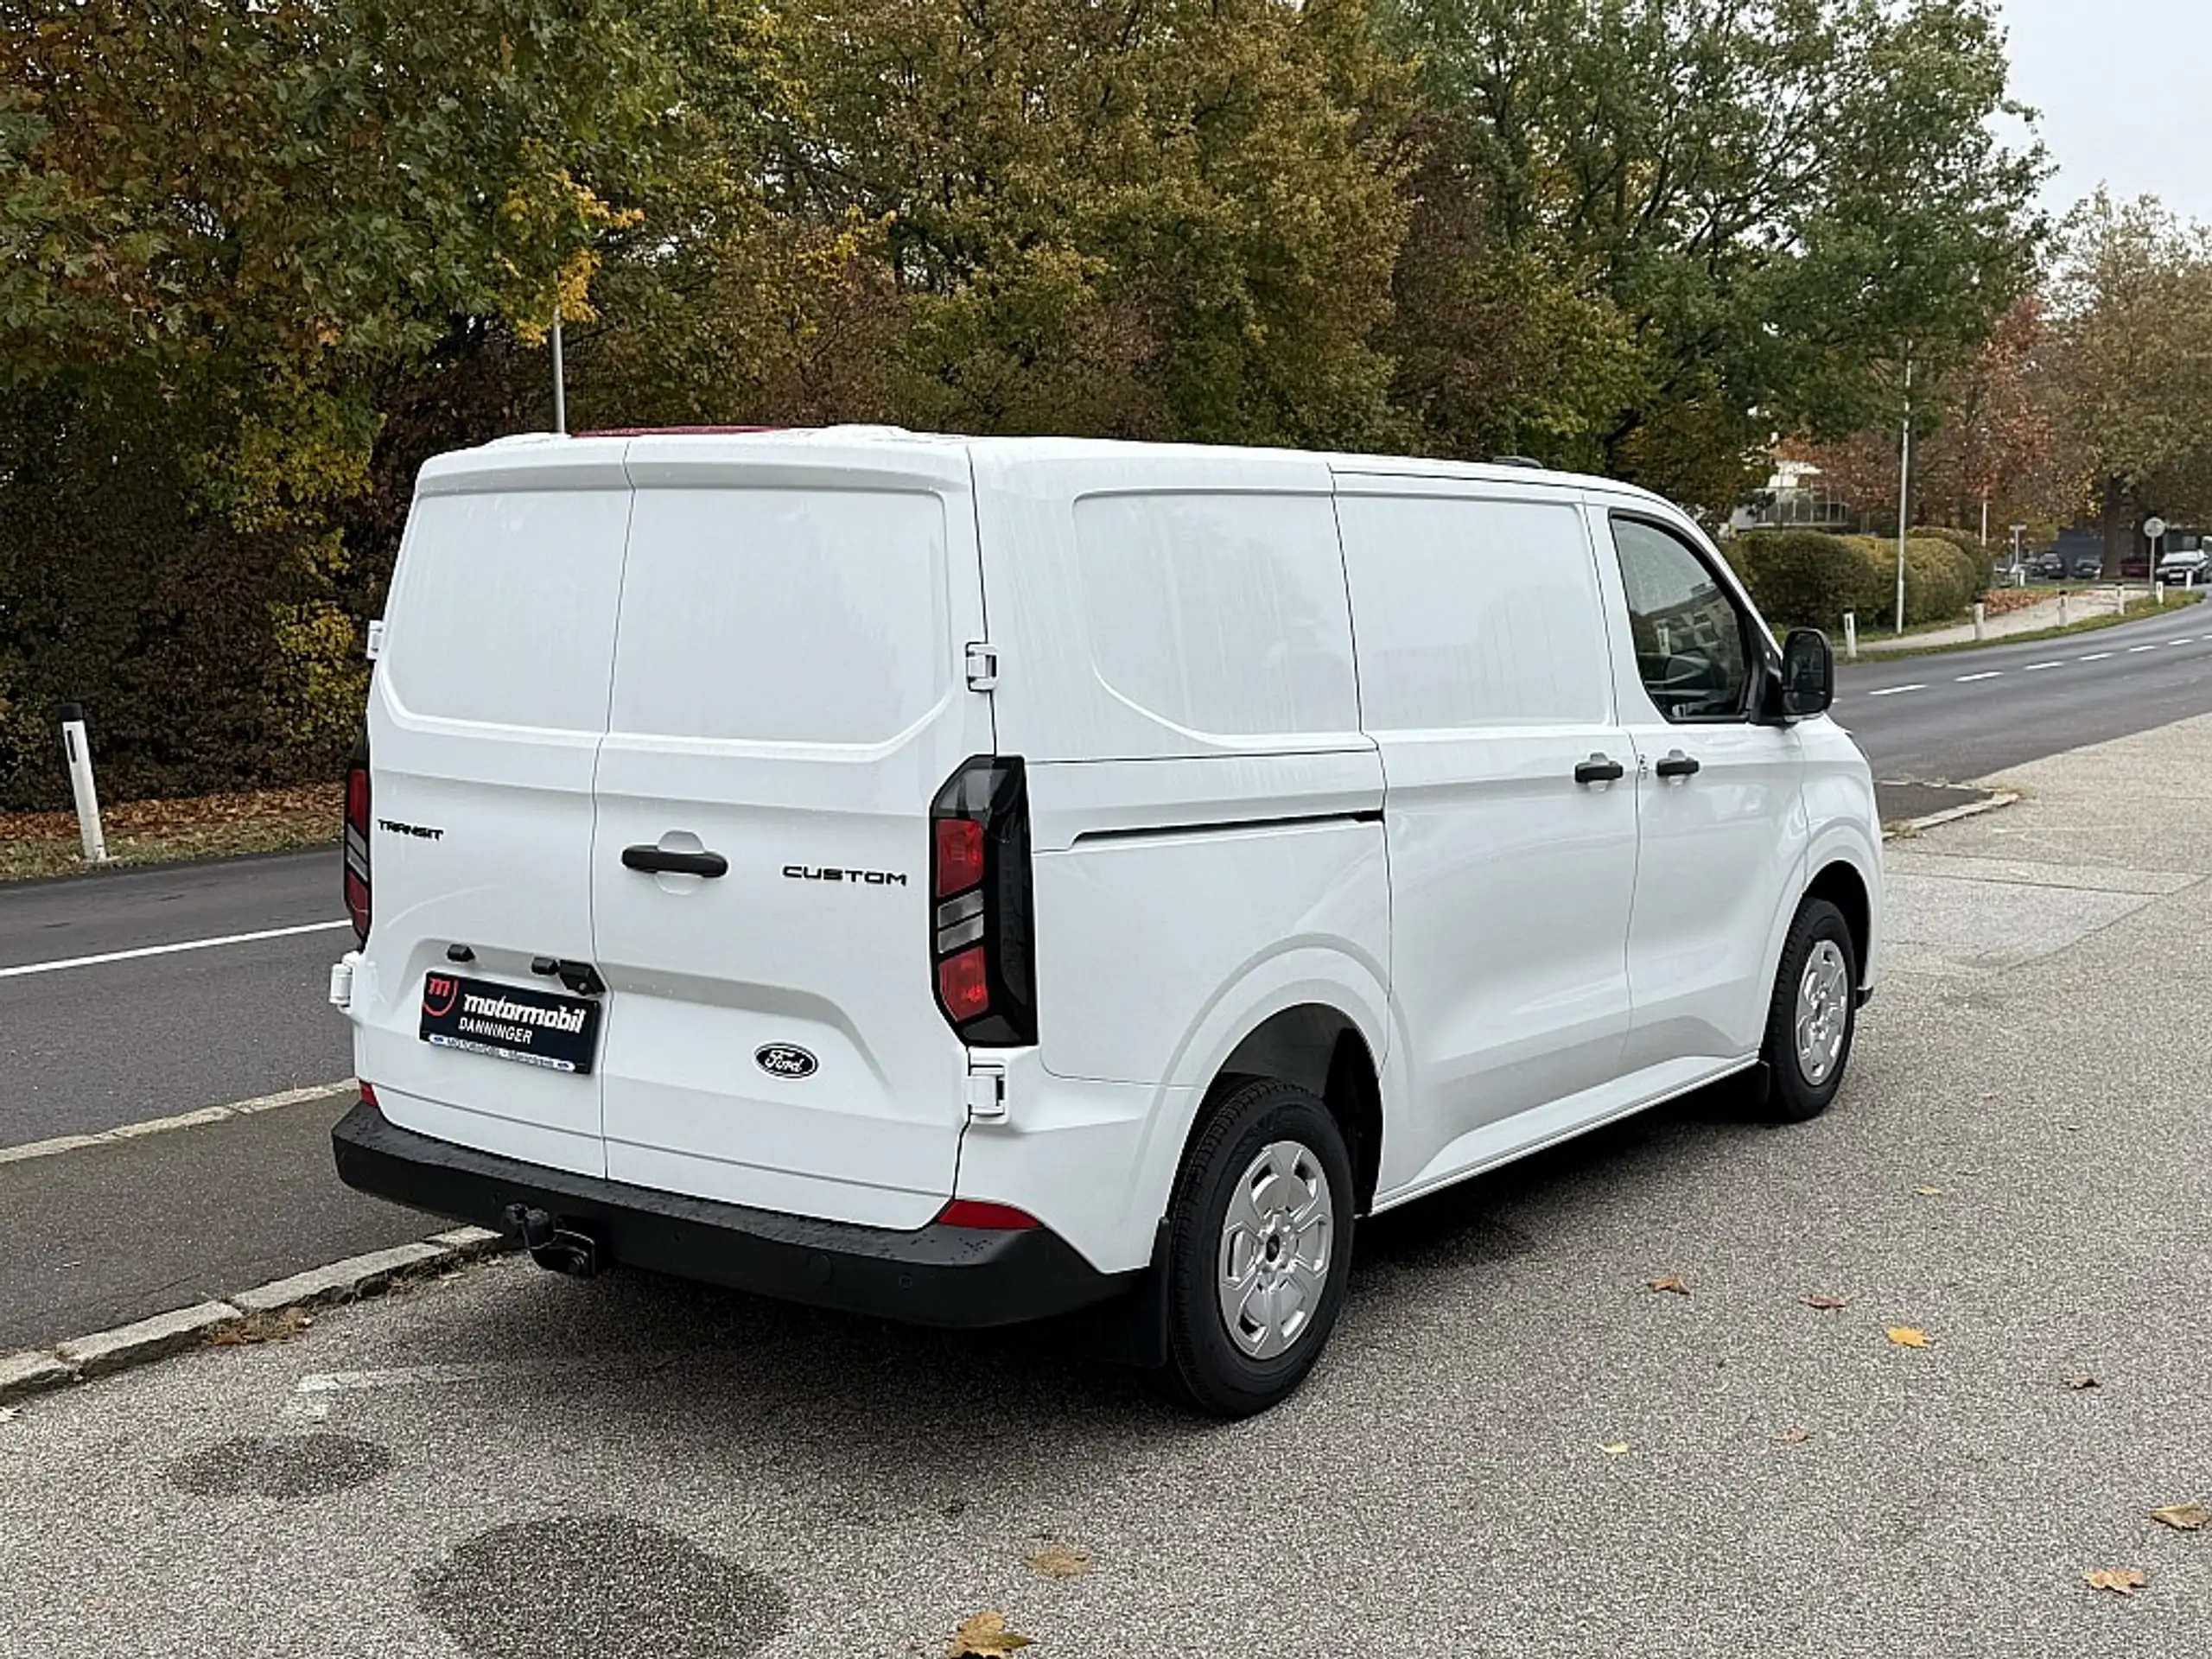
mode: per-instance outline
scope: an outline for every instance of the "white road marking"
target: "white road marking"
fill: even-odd
[[[2171,646],[2186,645],[2195,643],[2195,636],[2180,638],[2166,642]]]
[[[2155,650],[2160,648],[2159,644],[2152,643],[2128,648],[2127,654],[2135,654]]]
[[[1955,683],[1967,683],[2000,677],[2004,671],[1986,671],[1958,677]]]
[[[353,1086],[351,1079],[294,1089],[252,1099],[129,1124],[92,1134],[66,1135],[11,1147],[0,1147],[0,1165],[156,1134],[190,1128],[325,1097]]]
[[[2083,662],[2091,662],[2106,659],[2115,654],[2110,651],[2084,655],[2075,659]]]
[[[335,920],[273,929],[0,968],[0,979],[29,976],[291,937],[351,927],[348,920]]]
[[[1866,694],[1870,696],[1884,696],[1927,689],[1924,683],[1916,683],[1872,690]]]
[[[2026,665],[2021,671],[2027,672],[2055,668],[2064,665],[2063,661],[2059,659],[2054,659]]]

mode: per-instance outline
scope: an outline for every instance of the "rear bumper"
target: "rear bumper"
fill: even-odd
[[[931,1224],[906,1232],[805,1217],[686,1197],[524,1163],[397,1128],[363,1100],[332,1131],[338,1174],[348,1186],[433,1214],[499,1230],[508,1206],[518,1204],[550,1211],[566,1227],[590,1235],[604,1260],[825,1307],[931,1325],[975,1328],[1016,1323],[1075,1311],[1138,1287],[1145,1273],[1102,1274],[1049,1229],[999,1231]]]

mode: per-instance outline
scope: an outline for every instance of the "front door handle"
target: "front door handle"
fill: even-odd
[[[646,873],[685,874],[709,879],[722,877],[729,868],[725,856],[710,851],[692,852],[667,850],[653,845],[635,845],[623,849],[620,861],[626,868]]]
[[[1624,774],[1625,769],[1622,764],[1600,753],[1593,753],[1588,760],[1577,764],[1573,771],[1574,780],[1580,785],[1619,780]]]
[[[1657,761],[1654,767],[1655,774],[1662,779],[1694,776],[1701,769],[1700,761],[1676,748]]]

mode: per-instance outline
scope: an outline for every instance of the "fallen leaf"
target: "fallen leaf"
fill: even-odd
[[[1028,1558],[1027,1564],[1033,1570],[1052,1579],[1068,1579],[1080,1576],[1089,1572],[1092,1564],[1089,1553],[1077,1547],[1056,1541],[1048,1543]]]
[[[947,1659],[994,1659],[1033,1644],[1033,1639],[1008,1629],[1002,1613],[988,1610],[970,1617],[959,1626],[947,1649]]]
[[[1777,1437],[1778,1443],[1786,1446],[1796,1446],[1804,1444],[1812,1438],[1812,1431],[1807,1427],[1800,1426],[1792,1427]]]
[[[2132,1595],[2137,1588],[2146,1586],[2149,1581],[2147,1574],[2139,1568],[2094,1569],[2083,1574],[2084,1581],[2093,1588],[2125,1596]]]
[[[1915,1195],[1927,1197],[1945,1196],[1945,1190],[1937,1186],[1923,1185],[1916,1186],[1913,1190]]]
[[[295,1306],[272,1312],[251,1313],[209,1334],[207,1340],[210,1345],[249,1345],[289,1339],[312,1325],[314,1319],[305,1309]]]
[[[1684,1281],[1677,1275],[1669,1274],[1646,1279],[1646,1287],[1655,1293],[1666,1293],[1686,1296],[1690,1294],[1689,1288]]]
[[[1818,1293],[1807,1294],[1801,1299],[1804,1305],[1812,1308],[1822,1310],[1831,1310],[1840,1309],[1849,1305],[1847,1300]]]
[[[14,1421],[19,1414],[17,1408],[10,1407],[0,1407],[0,1425]]]
[[[1627,1443],[1610,1443],[1602,1445],[1599,1448],[1602,1452],[1610,1456],[1618,1456],[1624,1455],[1630,1452],[1630,1448]]]
[[[2061,1385],[2068,1389],[2078,1391],[2101,1387],[2100,1380],[2092,1374],[2082,1373],[2065,1376],[2061,1379]]]
[[[1924,1332],[1918,1327],[1887,1327],[1886,1334],[1891,1344],[1913,1348],[1924,1348],[1929,1344],[1929,1338]]]
[[[2165,1506],[2149,1511],[2151,1518],[2177,1530],[2195,1531],[2202,1529],[2212,1517],[2212,1512],[2202,1503],[2193,1501]]]

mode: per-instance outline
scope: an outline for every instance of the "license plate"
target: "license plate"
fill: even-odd
[[[590,1000],[553,995],[531,988],[433,972],[425,978],[418,1035],[431,1045],[582,1075],[592,1071],[601,1005]]]

